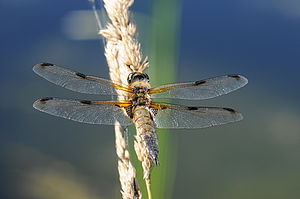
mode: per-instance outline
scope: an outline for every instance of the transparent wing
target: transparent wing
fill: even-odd
[[[79,101],[75,100],[71,100],[52,98],[43,98],[45,99],[40,99],[34,102],[33,107],[38,110],[52,115],[84,123],[97,124],[114,125],[115,121],[119,122],[121,126],[127,126],[132,123],[130,118],[126,116],[122,108],[130,105],[128,101],[123,103],[119,102],[98,102],[83,100]]]
[[[42,63],[34,66],[33,71],[42,77],[53,83],[73,91],[89,94],[115,95],[117,95],[116,89],[122,90],[128,92],[132,92],[131,88],[127,87],[128,86],[113,83],[112,81],[96,77],[85,75],[81,73],[73,71],[48,63]]]
[[[224,124],[241,120],[243,119],[242,114],[237,112],[234,110],[229,108],[209,107],[192,107],[182,106],[163,104],[157,104],[152,107],[156,125],[157,128],[204,128],[212,126]]]
[[[242,87],[248,83],[248,80],[244,77],[240,75],[225,75],[227,76],[222,76],[199,81],[182,83],[172,84],[168,84],[153,88],[149,92],[153,98],[172,98],[192,100],[200,100],[212,98],[229,93]]]

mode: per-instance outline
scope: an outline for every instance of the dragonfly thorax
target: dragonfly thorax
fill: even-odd
[[[145,73],[137,72],[133,72],[135,73],[131,73],[128,77],[128,82],[130,87],[132,88],[133,92],[131,99],[133,106],[149,106],[151,102],[150,96],[149,95],[149,91],[151,87],[149,83],[149,78],[147,74]]]
[[[149,106],[151,102],[151,101],[150,97],[148,93],[149,89],[146,87],[133,87],[134,94],[133,94],[132,98],[132,102],[134,106]]]

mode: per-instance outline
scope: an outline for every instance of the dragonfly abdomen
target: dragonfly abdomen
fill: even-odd
[[[134,109],[133,114],[133,120],[135,124],[137,131],[138,134],[143,137],[144,142],[145,141],[149,154],[154,165],[159,165],[158,156],[159,152],[158,145],[158,140],[157,135],[155,129],[154,122],[149,110],[146,106],[138,106]]]

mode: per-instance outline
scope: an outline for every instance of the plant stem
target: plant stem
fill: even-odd
[[[148,195],[148,199],[152,199],[151,188],[151,184],[150,179],[147,179],[145,180],[146,182],[147,191]]]

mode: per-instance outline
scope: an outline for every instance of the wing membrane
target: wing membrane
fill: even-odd
[[[43,64],[38,64],[33,67],[33,71],[42,77],[53,83],[73,91],[89,94],[115,95],[118,95],[115,89],[124,90],[122,91],[132,92],[130,88],[124,85],[118,84],[113,83],[112,81],[96,77],[85,75],[81,73],[69,70],[52,64],[46,63],[41,63]]]
[[[115,121],[119,122],[121,126],[127,126],[132,123],[130,118],[125,115],[121,107],[123,106],[121,102],[98,102],[83,100],[82,101],[61,99],[53,98],[43,98],[45,99],[40,99],[34,102],[33,107],[36,109],[49,114],[60,117],[80,122],[84,123],[97,124],[114,125]],[[130,102],[124,102],[124,107],[128,106]]]
[[[234,110],[229,108],[209,107],[192,107],[182,106],[163,104],[155,104],[151,106],[155,116],[155,121],[157,128],[204,128],[212,126],[224,124],[237,121],[242,120],[242,115]]]
[[[244,77],[240,75],[225,75],[227,76],[222,76],[199,81],[182,83],[172,84],[168,84],[153,88],[149,92],[153,98],[169,98],[193,100],[200,100],[212,98],[229,93],[240,88],[244,86],[248,83],[248,80]]]

